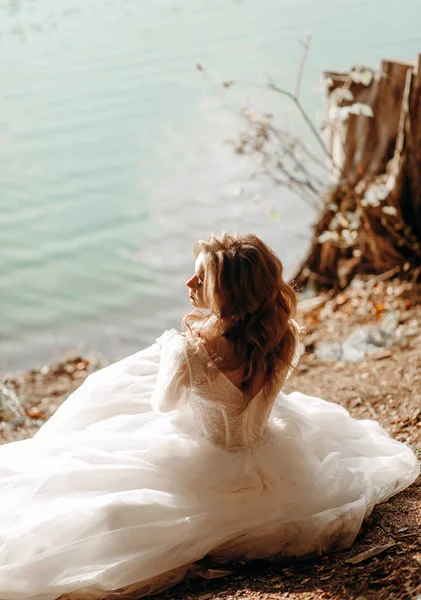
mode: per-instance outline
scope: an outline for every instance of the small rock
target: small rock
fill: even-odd
[[[364,361],[367,356],[378,355],[378,358],[384,358],[392,353],[384,353],[386,348],[398,342],[402,343],[407,338],[407,333],[397,334],[399,319],[398,313],[391,312],[384,317],[378,325],[374,326],[360,326],[354,329],[343,342],[326,342],[319,345],[315,348],[315,353],[318,360],[328,360],[341,361],[355,363]]]
[[[317,359],[321,361],[328,360],[332,360],[337,361],[341,360],[342,354],[342,344],[339,342],[326,342],[318,345],[315,351],[315,355]]]

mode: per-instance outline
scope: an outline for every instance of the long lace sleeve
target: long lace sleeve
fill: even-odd
[[[164,333],[157,341],[161,348],[161,354],[159,368],[156,383],[152,394],[151,403],[152,407],[155,411],[166,412],[173,410],[184,401],[188,392],[190,384],[190,380],[189,367],[187,353],[187,343],[185,337],[174,329]]]
[[[287,374],[286,379],[288,379],[298,365],[301,355],[305,352],[305,347],[303,343],[300,339],[300,327],[295,320],[291,319],[291,321],[294,327],[296,334],[297,343],[295,353],[291,364]]]

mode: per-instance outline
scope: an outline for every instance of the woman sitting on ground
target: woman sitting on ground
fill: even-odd
[[[300,328],[293,319],[296,305],[295,291],[283,280],[283,266],[275,254],[256,235],[223,235],[195,243],[195,270],[187,285],[194,310],[185,317],[186,332],[167,331],[150,347],[91,375],[32,439],[0,446],[0,593],[3,600],[53,600],[60,596],[74,598],[135,598],[167,587],[202,568],[198,561],[206,555],[218,561],[303,557],[349,547],[374,506],[409,486],[419,474],[419,464],[409,447],[390,438],[374,420],[355,421],[342,406],[297,392],[287,395],[280,391],[296,360]]]

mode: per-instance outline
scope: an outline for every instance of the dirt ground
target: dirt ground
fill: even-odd
[[[374,287],[357,286],[341,297],[317,305],[317,301],[303,302],[300,320],[310,325],[306,342],[306,351],[285,389],[287,393],[296,390],[342,404],[355,417],[376,419],[394,438],[409,443],[421,458],[421,309],[417,295],[396,289],[396,285],[387,284]],[[421,600],[421,481],[419,477],[412,486],[386,503],[377,506],[361,530],[355,543],[349,550],[314,560],[275,564],[256,561],[248,564],[226,565],[231,574],[221,578],[186,581],[167,591],[154,596],[155,600],[340,600],[344,599],[367,600],[402,599]],[[71,357],[58,364],[3,379],[3,394],[16,392],[20,414],[8,415],[3,403],[0,413],[0,443],[31,436],[71,392],[92,372],[104,364],[104,360],[93,357]],[[317,360],[315,349],[323,342],[342,339],[356,326],[375,322],[390,311],[399,311],[400,326],[411,323],[412,333],[360,363]]]

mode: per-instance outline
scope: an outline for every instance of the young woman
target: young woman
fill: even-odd
[[[193,311],[185,317],[186,332],[166,331],[152,346],[89,377],[32,439],[0,447],[0,597],[5,600],[72,598],[135,598],[178,582],[205,554],[219,560],[315,555],[351,546],[362,522],[376,505],[410,485],[419,474],[419,464],[409,447],[390,438],[374,420],[355,421],[341,406],[299,393],[286,395],[280,390],[296,359],[300,328],[293,320],[296,301],[294,291],[284,282],[282,264],[273,252],[254,235],[222,235],[194,244],[195,270],[187,284]]]

